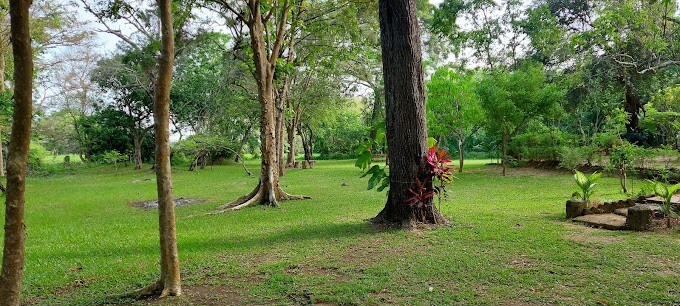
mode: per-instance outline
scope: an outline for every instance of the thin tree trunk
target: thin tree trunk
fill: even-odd
[[[12,130],[9,146],[7,178],[7,188],[4,234],[4,244],[0,282],[0,305],[11,306],[19,305],[25,258],[25,239],[26,231],[24,222],[25,180],[27,168],[32,116],[33,64],[33,56],[29,26],[29,8],[31,4],[31,0],[10,0],[9,5],[11,24],[11,40],[13,49],[14,65],[14,106]]]
[[[169,106],[172,74],[174,62],[174,42],[173,19],[171,9],[171,0],[157,0],[160,10],[162,30],[162,50],[159,62],[159,72],[156,84],[154,110],[155,117],[156,169],[159,210],[159,228],[161,259],[161,277],[162,287],[161,296],[176,296],[181,295],[180,269],[175,226],[174,199],[172,185],[169,138],[169,127],[170,115]]]
[[[459,173],[463,173],[464,161],[464,140],[461,138],[460,137],[458,141],[459,153],[459,167],[458,171]]]
[[[178,296],[182,294],[181,285],[179,260],[175,225],[174,198],[172,184],[170,160],[169,133],[170,129],[170,116],[169,107],[171,83],[174,60],[174,36],[171,7],[171,0],[158,0],[161,21],[162,43],[161,55],[159,59],[159,71],[155,86],[154,108],[155,132],[155,165],[159,210],[160,265],[160,277],[158,281],[148,287],[146,292],[142,289],[144,295],[149,294],[162,296]]]
[[[276,99],[276,107],[275,105],[276,113],[275,119],[276,125],[276,148],[277,162],[278,172],[279,176],[285,176],[285,170],[284,150],[285,140],[284,134],[285,128],[284,129],[285,118],[284,114],[285,106],[285,94],[286,89],[284,84],[284,88],[278,92]],[[288,81],[284,81],[284,83]]]
[[[292,119],[293,123],[292,121],[287,128],[287,137],[289,148],[287,157],[287,161],[286,163],[288,168],[293,168],[295,164],[295,156],[296,152],[295,147],[295,134],[296,128],[295,128],[297,124],[296,119]]]
[[[235,162],[239,162],[240,161],[244,146],[250,136],[250,134],[252,130],[252,125],[248,125],[243,135],[238,148],[236,152]]]
[[[402,223],[412,221],[427,223],[439,223],[445,221],[430,198],[421,206],[411,206],[408,202],[409,189],[416,189],[416,180],[423,182],[427,190],[432,191],[432,182],[426,164],[425,157],[428,151],[425,103],[425,90],[423,78],[422,56],[419,26],[416,14],[416,5],[414,0],[379,0],[379,7],[384,83],[385,81],[387,137],[389,151],[390,175],[390,187],[387,202],[384,208],[372,221],[379,223]]]
[[[502,175],[506,177],[507,159],[507,154],[508,136],[508,132],[507,132],[504,127],[502,134],[502,158],[501,162],[502,166]]]
[[[3,147],[2,140],[2,128],[0,125],[0,177],[4,177],[5,176],[4,157]]]
[[[134,156],[135,170],[140,170],[142,167],[142,136],[138,133],[140,132],[135,132],[133,136],[133,140],[134,150],[133,154]]]

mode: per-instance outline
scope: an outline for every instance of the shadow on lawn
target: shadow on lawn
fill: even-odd
[[[209,237],[204,237],[198,234],[194,235],[187,231],[178,239],[180,256],[188,253],[241,251],[251,248],[275,247],[281,244],[288,244],[314,240],[329,240],[333,238],[358,238],[386,231],[382,229],[374,229],[369,222],[358,222],[356,223],[330,223],[326,224],[320,223],[302,226],[279,231],[275,229],[264,229],[261,234],[255,235],[251,232],[242,235],[226,234],[220,236],[213,234]],[[91,246],[85,249],[71,248],[65,248],[41,254],[46,258],[64,258],[75,262],[79,260],[92,257],[99,258],[103,261],[109,257],[125,257],[139,255],[157,256],[157,241],[150,240],[141,244],[117,248]]]

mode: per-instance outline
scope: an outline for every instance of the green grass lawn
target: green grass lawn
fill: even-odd
[[[286,192],[313,196],[312,200],[282,203],[279,209],[257,207],[216,215],[206,215],[217,207],[248,192],[257,184],[257,177],[247,177],[239,165],[214,167],[197,172],[174,169],[175,196],[207,199],[205,203],[177,208],[177,226],[185,296],[161,301],[141,301],[137,304],[305,304],[321,302],[331,304],[438,304],[527,305],[536,304],[589,305],[680,305],[680,235],[678,231],[662,233],[613,232],[583,227],[564,221],[564,203],[574,190],[570,173],[511,168],[508,177],[500,177],[498,168],[484,165],[487,161],[468,161],[468,173],[458,174],[450,197],[442,205],[443,213],[452,219],[452,226],[422,231],[378,231],[363,220],[376,216],[384,204],[386,194],[365,190],[366,184],[351,161],[319,161],[315,169],[289,171],[281,181]],[[133,303],[114,297],[153,282],[158,274],[157,212],[131,207],[128,202],[155,199],[155,184],[153,172],[105,167],[78,170],[78,174],[61,174],[27,180],[27,258],[23,299],[30,304],[80,304]],[[604,178],[594,197],[603,200],[621,199],[616,178]],[[258,166],[250,161],[251,170]]]

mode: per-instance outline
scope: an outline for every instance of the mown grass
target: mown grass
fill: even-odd
[[[614,232],[587,228],[564,221],[564,203],[574,190],[569,173],[511,168],[509,177],[500,177],[497,168],[484,165],[485,161],[469,161],[466,174],[458,174],[450,196],[442,205],[443,213],[452,219],[451,226],[424,231],[378,230],[363,221],[376,215],[384,204],[385,194],[365,190],[366,184],[351,161],[320,161],[314,170],[290,170],[281,182],[289,193],[313,196],[312,200],[282,203],[279,209],[256,207],[218,215],[206,215],[217,207],[246,193],[258,182],[256,177],[247,177],[239,165],[214,167],[197,172],[174,169],[175,196],[207,199],[203,204],[177,208],[177,230],[186,296],[165,300],[160,304],[304,304],[320,302],[335,304],[446,304],[519,305],[525,304],[606,305],[680,304],[680,240],[678,231],[659,233]],[[27,189],[27,259],[23,298],[30,304],[77,304],[134,303],[116,296],[155,281],[158,273],[157,213],[129,206],[128,202],[155,199],[155,183],[152,171],[102,167],[78,169],[78,173],[29,178]],[[617,179],[604,178],[594,197],[604,200],[625,197],[617,191]]]

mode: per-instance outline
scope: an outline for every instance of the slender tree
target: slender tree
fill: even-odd
[[[21,286],[23,275],[25,255],[25,230],[24,217],[25,187],[32,118],[33,64],[33,56],[29,26],[29,10],[32,0],[10,0],[9,5],[11,24],[11,38],[14,60],[14,108],[11,139],[10,139],[7,172],[7,190],[4,234],[4,245],[2,263],[2,271],[0,277],[0,305],[19,305]]]
[[[171,0],[158,0],[161,24],[162,46],[158,67],[158,75],[155,87],[154,105],[155,139],[155,149],[157,187],[159,210],[160,257],[161,275],[158,281],[138,291],[138,295],[178,296],[182,294],[180,276],[180,270],[175,225],[174,198],[172,186],[170,158],[169,136],[170,114],[169,102],[174,60],[174,42],[173,19],[171,5]]]
[[[372,221],[379,223],[400,223],[412,221],[431,223],[442,223],[444,219],[432,203],[432,199],[427,199],[425,205],[413,206],[408,204],[409,189],[418,188],[416,181],[425,182],[424,188],[432,190],[431,182],[426,164],[426,157],[428,150],[425,101],[420,33],[417,17],[416,4],[414,0],[379,0],[379,12],[386,107],[387,139],[389,149],[390,179],[390,189],[385,207]]]

